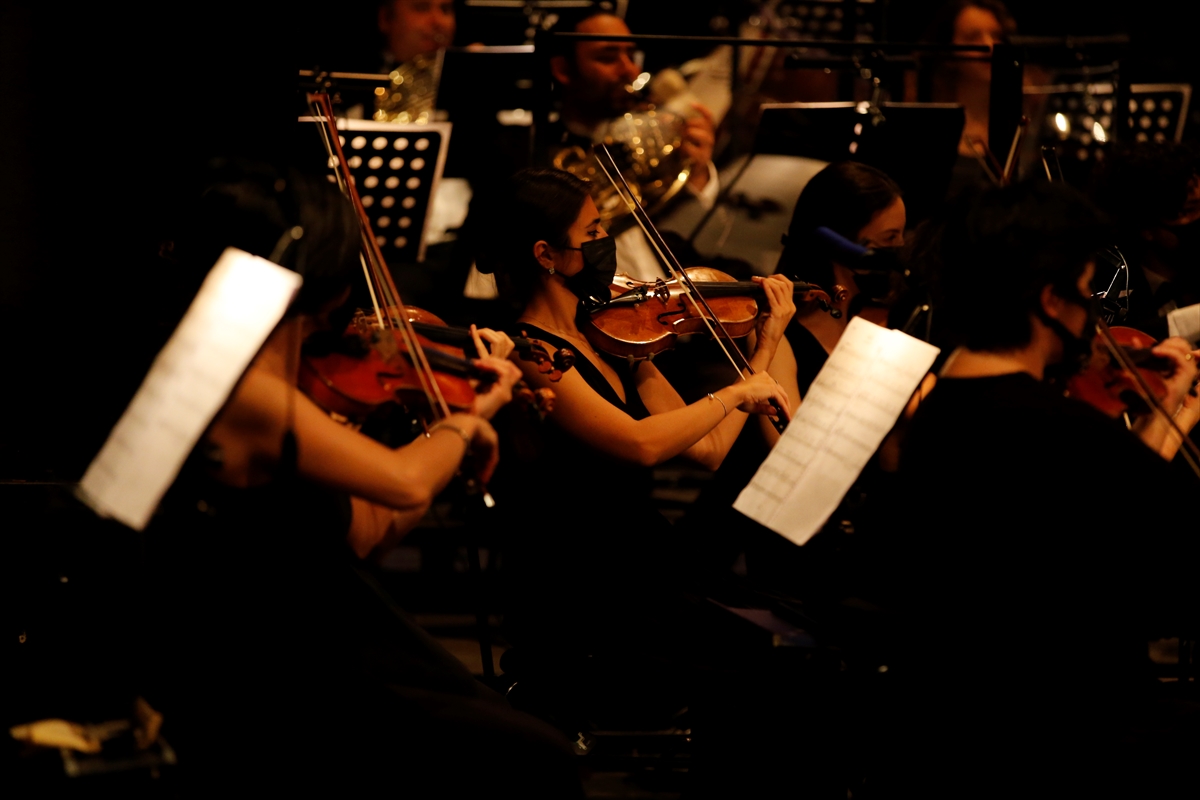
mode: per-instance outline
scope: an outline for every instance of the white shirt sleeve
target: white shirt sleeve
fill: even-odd
[[[638,281],[651,281],[667,277],[655,253],[647,241],[643,232],[638,226],[634,226],[616,235],[617,253],[617,272],[626,274]]]
[[[694,189],[690,183],[686,187],[689,192],[693,195],[704,210],[710,210],[714,205],[720,191],[720,184],[718,172],[714,164],[710,161],[707,166],[709,173],[709,180],[702,191]]]

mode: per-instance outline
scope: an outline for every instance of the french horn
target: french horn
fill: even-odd
[[[622,174],[643,206],[652,214],[661,209],[687,184],[693,165],[682,149],[684,121],[680,116],[650,106],[642,110],[627,113],[601,126],[594,138],[595,142],[607,145],[617,162]],[[554,166],[589,181],[592,195],[603,220],[611,221],[622,217],[630,212],[614,187],[606,180],[594,153],[576,145],[558,152],[553,159]]]
[[[375,88],[375,110],[371,118],[378,121],[400,123],[426,123],[432,120],[436,104],[442,65],[442,50],[435,53],[421,54],[390,72],[388,85]]]

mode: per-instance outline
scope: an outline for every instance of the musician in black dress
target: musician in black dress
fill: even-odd
[[[801,307],[786,333],[795,364],[778,363],[773,370],[785,384],[793,367],[800,394],[804,395],[851,318],[864,312],[866,297],[859,288],[852,267],[835,262],[828,247],[816,234],[817,228],[826,227],[849,241],[871,248],[897,248],[903,245],[907,221],[905,205],[899,188],[884,172],[861,163],[847,161],[830,164],[815,175],[806,185],[799,196],[785,239],[785,246],[775,272],[819,285],[830,294],[833,306],[843,313],[837,319],[812,304]],[[883,324],[887,315],[867,313],[868,319]]]
[[[649,502],[650,468],[680,454],[710,468],[718,467],[751,414],[770,410],[766,403],[773,398],[787,412],[790,400],[766,371],[793,311],[790,282],[782,276],[756,280],[766,289],[771,311],[761,318],[757,348],[749,361],[758,374],[725,386],[689,406],[651,362],[629,363],[597,353],[579,328],[581,298],[609,295],[616,255],[585,182],[561,170],[525,170],[514,176],[507,193],[490,207],[491,230],[477,263],[494,274],[519,318],[514,329],[577,352],[576,368],[553,385],[531,365],[525,370],[528,383],[553,389],[557,396],[555,411],[534,435],[537,442],[521,460],[521,470],[546,477],[561,469],[563,480],[540,492],[513,545],[513,570],[521,573],[512,619],[535,636],[578,637],[579,646],[618,645],[660,634],[645,614],[656,605],[644,599],[670,586],[679,561],[667,523]]]
[[[834,162],[816,174],[800,193],[775,273],[816,284],[830,293],[832,306],[842,314],[836,318],[813,302],[800,304],[777,351],[769,371],[790,394],[804,397],[853,316],[860,315],[880,324],[886,323],[886,310],[869,306],[868,295],[859,289],[853,269],[834,260],[828,243],[815,233],[822,226],[855,243],[874,248],[895,248],[903,245],[906,221],[905,206],[898,186],[881,171],[857,162]],[[709,543],[711,571],[719,577],[743,553],[748,576],[757,587],[810,598],[833,597],[849,589],[841,577],[842,547],[849,542],[836,527],[852,514],[838,514],[823,531],[802,549],[731,508],[766,457],[774,441],[772,432],[757,425],[745,427],[727,458],[684,519],[686,527],[719,531],[721,535]],[[849,495],[853,502],[877,476],[877,466],[872,464],[860,484]]]
[[[392,450],[331,419],[295,387],[301,344],[312,331],[330,326],[330,315],[346,298],[359,267],[359,220],[336,189],[322,180],[259,166],[227,167],[210,186],[174,247],[182,268],[205,269],[226,245],[265,255],[298,225],[304,233],[278,260],[305,277],[301,293],[198,445],[146,535],[154,597],[146,646],[145,696],[165,715],[164,734],[179,752],[182,788],[205,797],[237,780],[308,789],[336,780],[339,790],[359,793],[386,785],[421,796],[436,787],[472,793],[505,782],[524,796],[555,798],[581,795],[573,755],[565,740],[540,722],[512,710],[409,619],[362,569],[361,557],[392,544],[418,521],[433,497],[453,479],[469,450],[477,459],[471,467],[487,478],[496,463],[496,436],[487,420],[511,393],[516,367],[485,358],[500,378],[473,413],[453,414],[407,446]]]

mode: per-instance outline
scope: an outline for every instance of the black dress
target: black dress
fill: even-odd
[[[775,648],[765,647],[759,628],[723,611],[700,592],[692,553],[698,544],[694,529],[678,533],[651,503],[651,471],[603,455],[556,427],[552,417],[535,430],[508,434],[500,466],[519,478],[502,499],[498,483],[493,494],[511,511],[506,562],[512,602],[506,613],[507,631],[515,645],[513,655],[528,654],[528,659],[514,659],[515,691],[541,684],[545,705],[528,706],[561,722],[575,719],[584,731],[591,725],[639,729],[680,723],[676,713],[684,706],[693,735],[688,797],[790,797],[795,788],[795,752],[825,763],[829,741],[810,697],[804,703],[808,730],[820,730],[819,741],[809,741],[796,731],[790,712],[797,684],[791,661],[783,676],[771,665]],[[629,367],[622,361],[610,361],[621,376],[627,399],[623,404],[607,380],[587,358],[575,362],[580,375],[604,400],[638,420],[648,416]],[[526,324],[524,331],[557,347],[571,345],[555,335]]]
[[[835,531],[821,532],[802,548],[734,509],[733,505],[741,491],[748,485],[770,451],[752,418],[745,426],[728,454],[680,525],[693,540],[704,540],[709,557],[702,562],[710,582],[718,580],[722,569],[727,570],[740,554],[744,556],[747,577],[755,588],[813,600],[843,593],[841,554],[846,541]],[[802,399],[829,357],[823,346],[807,328],[792,319],[785,329],[785,335],[795,354],[798,385]]]
[[[235,779],[254,779],[297,788],[332,779],[344,787],[392,786],[398,791],[477,790],[504,780],[538,797],[580,796],[570,746],[552,729],[507,707],[503,699],[474,680],[464,667],[397,608],[360,565],[346,542],[350,511],[349,496],[299,479],[286,449],[282,469],[267,486],[239,490],[211,480],[201,458],[187,465],[147,535],[157,619],[147,637],[146,695],[165,716],[164,734],[178,751],[186,789],[203,796]]]
[[[678,561],[671,525],[651,503],[652,470],[603,454],[560,429],[551,416],[543,423],[516,425],[506,438],[500,470],[493,484],[495,497],[510,512],[506,550],[508,601],[505,630],[516,645],[552,641],[560,648],[581,650],[638,648],[648,640],[659,640],[656,616],[677,589]],[[623,402],[594,363],[582,356],[576,360],[575,370],[601,398],[637,421],[649,417],[630,367],[622,361],[610,360],[622,380],[627,400]],[[526,324],[520,329],[554,347],[575,347],[554,334]]]
[[[785,329],[785,336],[792,348],[797,366],[797,381],[801,397],[807,396],[809,388],[829,357],[823,346],[807,328],[793,319]]]

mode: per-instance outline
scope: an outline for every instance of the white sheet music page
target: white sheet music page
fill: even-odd
[[[78,495],[100,515],[112,517],[137,530],[143,529],[186,459],[284,313],[302,282],[299,275],[266,260],[232,248],[222,254],[165,347],[157,356],[141,386],[88,469],[78,487]]]
[[[1200,346],[1200,303],[1173,310],[1168,315],[1168,327],[1170,336],[1178,336],[1187,340],[1193,348]]]
[[[889,432],[936,357],[940,349],[905,334],[853,318],[777,444],[733,505],[736,509],[801,546],[824,525]]]

